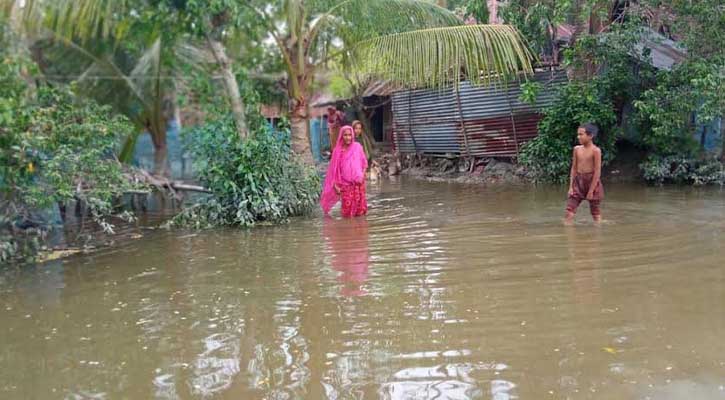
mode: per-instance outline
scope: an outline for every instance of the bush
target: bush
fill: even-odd
[[[289,135],[276,136],[265,127],[259,127],[254,135],[245,140],[240,139],[235,130],[233,119],[224,117],[185,133],[188,150],[194,159],[194,168],[201,182],[212,191],[212,195],[182,212],[171,221],[171,225],[184,227],[205,228],[220,226],[252,226],[260,222],[283,222],[290,217],[304,214],[316,206],[320,188],[320,181],[316,172],[295,159],[290,150]]]
[[[114,155],[120,136],[127,134],[134,128],[126,119],[114,116],[109,108],[78,100],[68,87],[53,88],[48,86],[30,87],[22,77],[32,71],[32,64],[22,58],[6,56],[0,66],[0,262],[34,257],[44,238],[45,221],[37,216],[38,212],[60,203],[79,200],[86,205],[94,220],[109,232],[113,226],[106,220],[113,212],[112,201],[131,187],[123,174],[121,165]]]
[[[644,178],[649,182],[657,184],[669,183],[686,184],[692,184],[698,186],[716,184],[725,184],[725,170],[722,163],[715,159],[695,159],[682,156],[671,156],[663,157],[656,155],[651,156],[640,166],[644,174]]]
[[[576,133],[578,126],[589,121],[596,124],[600,127],[600,135],[595,141],[598,146],[602,148],[604,165],[614,158],[614,144],[617,136],[613,129],[616,119],[613,108],[608,102],[604,101],[594,85],[586,83],[570,82],[561,88],[557,100],[544,113],[544,117],[539,125],[539,135],[523,147],[520,157],[521,163],[526,166],[536,181],[563,183],[568,179],[571,163],[571,156],[573,147],[576,143]]]
[[[693,157],[697,152],[697,145],[693,135],[696,127],[691,120],[692,113],[697,110],[701,95],[691,84],[695,76],[686,64],[677,67],[672,71],[663,71],[658,74],[659,78],[656,87],[647,90],[639,100],[634,103],[638,112],[637,117],[649,128],[643,135],[643,141],[649,148],[651,152],[665,157],[670,156]]]

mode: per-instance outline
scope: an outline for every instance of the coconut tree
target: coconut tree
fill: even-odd
[[[235,79],[223,45],[226,39],[249,29],[250,25],[260,27],[255,33],[272,39],[279,56],[283,59],[287,72],[286,84],[289,101],[293,151],[309,164],[313,163],[309,143],[309,110],[316,74],[331,61],[353,47],[360,66],[370,72],[414,86],[446,85],[461,79],[461,73],[476,82],[502,79],[517,72],[531,70],[530,55],[516,30],[505,26],[472,25],[464,26],[454,13],[431,2],[420,0],[212,0],[208,2],[193,2],[177,0],[155,2],[163,6],[159,13],[169,11],[185,16],[182,21],[194,21],[188,25],[197,30],[197,34],[205,33],[224,75],[232,105],[238,102],[238,92],[234,93]],[[117,36],[126,32],[129,18],[145,0],[25,0],[25,20],[36,9],[41,9],[42,20],[53,30],[67,37]],[[241,107],[231,107],[238,122],[243,119],[243,102]],[[342,46],[342,37],[349,38],[344,43],[347,49]]]
[[[212,57],[181,36],[179,31],[168,27],[168,18],[163,14],[147,14],[149,4],[142,0],[129,1],[122,4],[132,8],[124,9],[114,2],[88,1],[1,0],[0,11],[11,15],[17,29],[22,30],[30,43],[34,58],[49,81],[74,82],[77,93],[113,107],[116,111],[128,117],[139,128],[124,142],[119,158],[123,161],[130,161],[138,134],[145,131],[150,135],[154,149],[154,172],[162,176],[168,173],[166,130],[169,114],[167,104],[173,102],[176,81],[183,77],[178,67],[185,63],[199,67]],[[125,17],[121,11],[128,11]]]
[[[280,0],[271,2],[254,0],[244,3],[254,10],[274,41],[287,69],[287,83],[293,150],[308,163],[312,162],[309,146],[309,105],[316,73],[330,61],[353,49],[356,60],[366,60],[356,65],[370,72],[411,85],[424,86],[448,84],[458,80],[462,70],[474,81],[493,78],[498,79],[516,72],[531,70],[530,56],[516,30],[509,27],[480,25],[464,27],[454,13],[430,2],[415,0],[353,0],[343,1],[317,0]]]
[[[191,60],[194,66],[199,66],[206,55],[189,44],[180,43],[175,46],[164,46],[161,37],[157,37],[151,44],[132,52],[104,41],[82,44],[53,36],[35,40],[32,47],[34,58],[47,80],[74,84],[76,93],[113,107],[115,111],[129,118],[138,129],[125,140],[118,158],[125,162],[131,159],[137,138],[141,132],[149,133],[154,149],[154,174],[168,175],[167,144],[166,136],[167,123],[174,109],[176,86],[183,78],[175,65]]]
[[[241,0],[211,0],[200,2],[179,0],[0,0],[0,9],[13,14],[26,27],[36,30],[41,29],[63,39],[85,44],[90,41],[111,40],[116,43],[124,43],[131,36],[148,35],[145,42],[152,42],[157,36],[163,38],[164,50],[187,40],[202,41],[218,66],[217,70],[226,89],[231,108],[240,136],[247,137],[245,106],[241,97],[238,84],[223,40],[232,32],[239,35],[240,29],[234,29],[249,24],[242,19]]]

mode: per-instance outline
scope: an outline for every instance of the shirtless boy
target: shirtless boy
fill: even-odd
[[[587,123],[578,128],[577,137],[580,144],[574,148],[572,162],[570,181],[566,211],[565,223],[572,224],[578,207],[583,200],[587,200],[590,205],[591,215],[596,223],[601,222],[601,201],[605,195],[600,181],[602,156],[601,151],[593,142],[598,133],[598,129],[595,125]]]

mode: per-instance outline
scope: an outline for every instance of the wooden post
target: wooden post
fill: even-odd
[[[413,142],[415,152],[418,153],[418,149],[414,134],[413,135],[412,118],[412,90],[409,89],[408,92],[408,125],[409,133]]]
[[[515,119],[513,111],[513,105],[510,97],[509,90],[509,82],[506,82],[506,97],[509,105],[510,117],[512,125],[513,134],[514,136],[515,145],[516,159],[519,155],[519,145],[516,126]]]
[[[462,105],[460,95],[460,82],[454,90],[455,90],[459,119],[461,126],[461,131],[466,149],[467,156],[470,160],[471,156],[471,152],[468,139],[467,131],[464,118],[462,111]]]

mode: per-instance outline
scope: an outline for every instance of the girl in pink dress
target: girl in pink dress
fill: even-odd
[[[341,128],[339,136],[330,161],[320,201],[323,211],[327,215],[332,207],[341,199],[342,203],[342,217],[354,217],[366,215],[368,210],[366,197],[365,174],[368,164],[362,145],[355,141],[353,128],[348,125]]]

